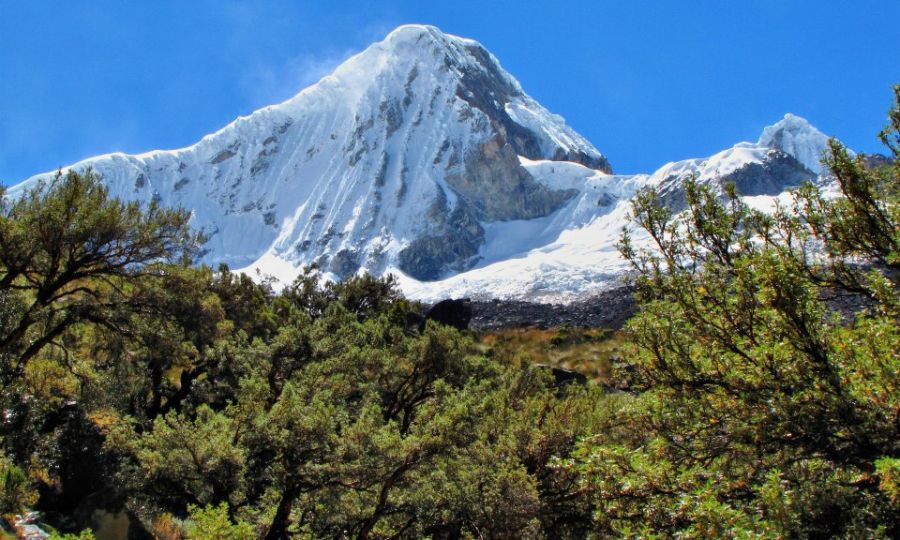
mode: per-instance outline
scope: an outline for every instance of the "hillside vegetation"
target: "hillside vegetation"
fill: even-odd
[[[622,361],[621,354],[628,341],[628,336],[625,332],[599,328],[562,327],[545,329],[530,327],[486,332],[479,334],[477,342],[478,350],[491,359],[502,364],[521,367],[534,364],[549,367],[575,371],[600,384],[611,384],[613,364]]]
[[[639,312],[621,332],[570,329],[524,330],[476,334],[420,320],[392,278],[359,277],[327,284],[313,267],[280,293],[243,275],[190,264],[203,240],[189,230],[187,212],[121,202],[110,196],[93,172],[63,174],[15,200],[0,199],[0,509],[4,517],[35,508],[62,531],[80,532],[98,509],[132,515],[132,534],[164,539],[337,538],[900,538],[900,162],[900,89],[897,100],[881,138],[894,159],[874,169],[833,140],[825,162],[841,191],[832,198],[808,184],[795,192],[792,205],[767,216],[751,210],[729,188],[724,201],[705,184],[686,183],[686,211],[674,216],[652,189],[634,199],[634,217],[656,243],[649,252],[635,247],[625,231],[620,252],[633,266]],[[586,383],[562,384],[545,365],[577,370],[589,377]],[[853,299],[854,312],[834,311],[836,297]]]

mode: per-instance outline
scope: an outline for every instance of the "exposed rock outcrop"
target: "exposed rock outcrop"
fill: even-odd
[[[423,323],[430,320],[440,324],[453,327],[459,330],[467,330],[472,317],[472,305],[469,299],[447,299],[438,303],[433,306],[426,312]]]

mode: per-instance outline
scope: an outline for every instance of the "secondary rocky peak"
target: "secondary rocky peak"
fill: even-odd
[[[778,122],[764,129],[758,141],[758,145],[778,149],[795,158],[811,171],[817,174],[822,173],[822,167],[820,161],[827,148],[828,137],[802,117],[789,113]]]

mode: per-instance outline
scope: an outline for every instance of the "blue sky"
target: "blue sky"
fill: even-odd
[[[191,1],[0,1],[0,182],[8,184],[89,156],[114,151],[136,152],[185,146],[254,109],[286,99],[331,70],[339,62],[403,23],[429,23],[451,33],[477,39],[490,49],[533,97],[566,120],[609,157],[616,172],[649,172],[668,161],[708,155],[741,140],[755,140],[762,128],[789,111],[804,116],[828,134],[836,135],[858,151],[879,151],[875,137],[891,101],[890,84],[900,83],[900,3],[894,0],[845,2],[836,0],[676,1],[403,1],[385,2],[334,0],[328,2],[195,0]]]

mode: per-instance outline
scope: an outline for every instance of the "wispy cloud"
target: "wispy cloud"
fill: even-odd
[[[220,14],[226,36],[224,41],[230,61],[237,64],[237,86],[251,107],[259,107],[283,101],[290,98],[330,73],[341,63],[373,42],[382,38],[390,29],[388,25],[376,23],[350,24],[338,35],[323,39],[321,29],[313,26],[320,16],[318,7],[297,3],[286,3],[275,0],[256,2],[231,0],[222,3]]]
[[[390,32],[400,25],[396,20],[378,19],[380,20],[372,20],[360,26],[356,36],[357,40],[363,43],[371,43],[382,40]]]
[[[257,107],[280,102],[288,99],[332,72],[338,65],[359,51],[348,49],[341,51],[333,51],[316,54],[303,54],[295,56],[280,64],[260,61],[251,66],[246,72],[239,83],[251,103]]]

